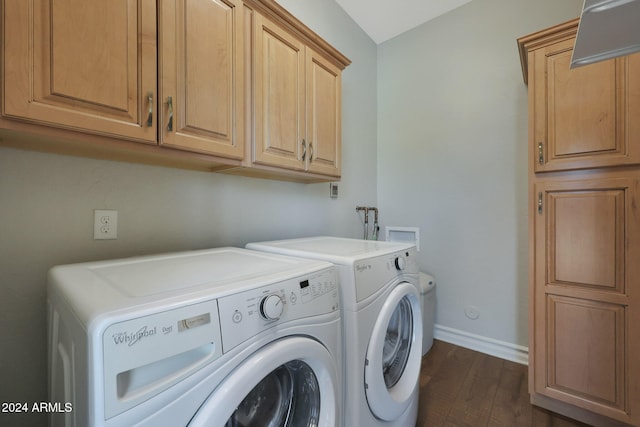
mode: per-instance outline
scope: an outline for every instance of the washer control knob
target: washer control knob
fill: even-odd
[[[284,304],[280,296],[275,294],[271,294],[263,298],[260,303],[260,313],[264,319],[269,320],[278,320],[282,314],[284,309]]]
[[[403,257],[400,256],[395,258],[395,266],[397,270],[404,270],[406,266],[406,261],[404,257]]]

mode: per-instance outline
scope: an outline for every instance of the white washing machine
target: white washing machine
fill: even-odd
[[[66,409],[51,416],[50,426],[95,426],[305,426],[332,427],[339,425],[341,397],[341,323],[336,269],[332,264],[231,248],[215,249],[54,267],[49,273],[48,296],[49,345],[49,399]]]
[[[344,426],[370,427],[379,426],[416,426],[420,370],[422,351],[422,322],[417,259],[415,245],[406,243],[396,243],[325,237],[308,238],[257,243],[246,245],[251,249],[329,261],[338,267],[342,305],[344,349]]]

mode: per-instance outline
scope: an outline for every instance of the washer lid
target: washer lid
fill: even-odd
[[[313,257],[331,262],[345,264],[358,260],[409,249],[416,246],[412,243],[400,242],[393,242],[353,239],[323,236],[318,237],[251,243],[246,248],[296,256]]]
[[[49,273],[49,298],[53,300],[65,300],[66,304],[85,325],[100,315],[119,310],[142,310],[144,304],[149,309],[167,305],[183,304],[187,301],[199,301],[205,298],[210,299],[260,286],[291,279],[299,276],[331,267],[329,263],[295,258],[234,248],[220,248],[214,249],[166,254],[53,267]]]
[[[128,296],[141,297],[203,285],[208,287],[262,277],[281,271],[285,272],[300,267],[301,261],[282,257],[266,257],[262,254],[240,249],[227,248],[200,252],[191,252],[146,258],[118,261],[104,265],[89,266],[93,272],[107,281],[115,288]]]

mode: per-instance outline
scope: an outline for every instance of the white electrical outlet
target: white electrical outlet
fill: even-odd
[[[115,210],[94,210],[94,240],[103,239],[117,239],[118,212]]]

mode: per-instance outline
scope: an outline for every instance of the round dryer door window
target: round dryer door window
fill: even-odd
[[[291,337],[276,341],[264,347],[239,364],[225,380],[210,395],[189,423],[189,427],[201,427],[215,425],[222,425],[227,427],[334,427],[338,421],[338,383],[336,362],[325,347],[312,339],[300,337]]]
[[[320,395],[318,381],[310,366],[304,362],[295,360],[278,367],[259,382],[238,406],[225,425],[225,427],[270,427],[293,426],[315,426],[319,425],[320,407]]]
[[[373,414],[380,419],[388,421],[395,420],[405,411],[412,401],[418,382],[421,361],[422,323],[419,294],[415,285],[403,281],[396,286],[385,301],[372,332],[367,352],[365,367],[365,390],[369,406]]]
[[[413,339],[413,324],[411,304],[408,297],[404,297],[398,304],[393,312],[388,324],[383,347],[382,364],[382,371],[386,387],[390,388],[396,385],[402,376],[405,369],[412,345]]]

